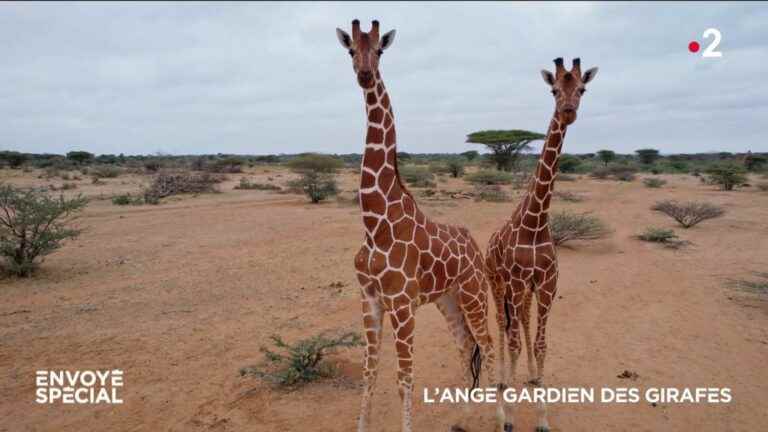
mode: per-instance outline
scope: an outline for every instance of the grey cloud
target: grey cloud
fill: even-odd
[[[623,153],[650,146],[667,152],[768,150],[759,130],[767,110],[768,86],[763,83],[761,67],[766,63],[766,4],[738,3],[567,3],[87,3],[55,4],[11,3],[0,6],[0,47],[4,63],[0,73],[0,146],[5,149],[60,153],[79,148],[101,153],[147,153],[159,150],[176,153],[286,153],[303,151],[360,152],[364,133],[363,101],[348,57],[333,35],[335,26],[348,30],[352,18],[360,18],[365,28],[377,17],[385,29],[397,28],[397,41],[382,59],[381,70],[393,100],[401,149],[412,152],[461,151],[475,147],[463,142],[468,132],[488,128],[545,129],[554,104],[537,71],[552,68],[553,57],[582,57],[584,66],[599,66],[601,71],[584,98],[578,122],[569,130],[566,152],[585,152],[607,147]],[[686,51],[688,40],[698,39],[708,26],[721,28],[723,59],[709,61]]]

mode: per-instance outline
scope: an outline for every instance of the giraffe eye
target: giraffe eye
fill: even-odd
[[[580,90],[579,88],[579,94],[582,95],[586,92],[586,89],[585,88],[581,88]]]
[[[348,52],[350,56],[354,56],[354,50],[352,49],[351,48]]]
[[[378,56],[381,56],[383,54],[383,50],[382,49],[378,49],[377,52]]]
[[[556,95],[560,92],[556,89],[552,89],[551,92],[554,96],[558,96]]]

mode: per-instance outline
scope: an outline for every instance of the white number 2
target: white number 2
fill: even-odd
[[[706,39],[713,35],[713,41],[704,49],[702,53],[702,57],[706,58],[717,57],[722,57],[722,52],[714,50],[718,47],[722,37],[721,33],[718,29],[714,28],[709,28],[703,32],[703,38]]]

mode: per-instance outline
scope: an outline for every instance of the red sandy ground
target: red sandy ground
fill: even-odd
[[[360,392],[360,348],[342,352],[331,359],[340,366],[340,378],[314,383],[294,392],[278,391],[256,379],[238,376],[239,368],[260,362],[259,348],[275,332],[290,341],[326,330],[360,330],[358,290],[351,262],[363,236],[358,208],[333,202],[311,206],[300,196],[231,190],[238,177],[233,177],[220,194],[178,198],[160,206],[118,207],[105,200],[92,202],[81,221],[87,232],[45,261],[39,275],[31,279],[0,279],[0,431],[347,431],[355,428]],[[558,387],[731,387],[734,401],[728,405],[618,404],[551,405],[550,422],[554,431],[746,431],[766,429],[768,417],[764,402],[768,394],[766,302],[725,286],[728,278],[749,278],[752,271],[765,271],[768,260],[768,194],[751,188],[729,193],[719,192],[689,176],[666,176],[671,183],[662,189],[647,189],[641,184],[586,179],[558,183],[558,190],[576,191],[587,199],[577,204],[556,200],[555,208],[594,212],[615,230],[608,239],[560,248],[561,283],[550,324],[546,384]],[[125,370],[124,405],[76,406],[34,404],[36,369],[109,369]],[[417,312],[415,375],[417,401],[424,387],[457,386],[460,373],[455,347],[437,310],[431,305]],[[677,233],[694,244],[676,251],[632,238],[647,226],[674,227],[672,220],[648,208],[661,198],[706,200],[726,206],[726,216]],[[482,246],[516,204],[453,200],[432,203],[420,198],[424,210],[437,220],[466,225]],[[374,431],[399,431],[399,408],[391,333],[386,329],[373,415]],[[453,405],[428,405],[415,403],[415,430],[444,430],[460,419],[474,431],[493,431],[493,405],[480,405],[467,412]],[[80,189],[91,195],[138,189],[139,176],[109,179],[107,186],[92,186],[84,179]],[[519,430],[534,430],[535,408],[526,403],[517,410]],[[21,185],[41,182],[32,176],[4,172],[5,179]],[[279,175],[282,183],[289,174],[260,169],[250,175],[259,180]],[[351,171],[344,175],[344,189],[353,189],[358,177]],[[461,181],[447,180],[440,188],[471,189]],[[616,378],[625,368],[640,374],[636,381]],[[525,378],[525,363],[518,366],[517,385]],[[341,289],[328,286],[341,281]]]

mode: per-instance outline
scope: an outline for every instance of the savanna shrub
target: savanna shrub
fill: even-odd
[[[475,201],[501,202],[507,202],[511,200],[508,194],[498,185],[476,185],[475,188]]]
[[[650,242],[665,243],[677,239],[678,237],[673,230],[669,229],[649,227],[641,234],[637,236],[641,240]]]
[[[329,337],[323,334],[301,340],[294,344],[288,344],[278,335],[271,336],[272,341],[279,352],[262,346],[260,350],[265,356],[265,361],[259,365],[242,368],[240,372],[241,376],[252,375],[277,385],[288,387],[297,387],[322,378],[332,376],[333,368],[322,360],[329,354],[332,354],[340,348],[363,346],[362,339],[357,333],[350,332],[337,337]]]
[[[560,245],[572,240],[591,240],[603,238],[610,234],[610,230],[602,220],[595,216],[585,213],[578,214],[565,211],[551,213],[549,223],[554,245]]]
[[[65,240],[76,238],[81,231],[71,226],[78,214],[87,204],[88,200],[81,196],[68,199],[61,195],[55,197],[37,189],[21,189],[5,184],[0,184],[0,255],[4,260],[5,270],[18,276],[29,276],[38,264],[38,260],[60,248]]]
[[[649,188],[660,188],[666,184],[666,180],[655,178],[645,178],[643,181],[644,185]]]
[[[671,200],[664,200],[656,203],[651,209],[661,212],[673,218],[684,228],[689,228],[705,220],[715,218],[722,216],[725,212],[723,208],[709,203],[699,202],[689,202],[681,203]]]
[[[257,190],[276,191],[280,191],[281,189],[279,186],[267,183],[260,183],[252,182],[249,178],[241,177],[238,185],[235,186],[234,189],[239,190]]]
[[[413,187],[428,188],[436,187],[434,180],[434,175],[427,167],[411,165],[406,165],[398,169],[400,177],[406,182]]]
[[[716,165],[715,165],[706,170],[708,177],[709,184],[721,185],[722,190],[729,191],[733,190],[735,186],[740,186],[748,181],[747,180],[745,167],[731,163],[721,163]]]
[[[307,171],[302,173],[299,179],[293,180],[288,182],[288,186],[293,189],[303,191],[309,198],[312,203],[318,203],[338,193],[338,187],[333,174],[313,171]]]
[[[481,185],[494,185],[509,184],[512,182],[513,178],[512,174],[503,171],[491,170],[482,170],[468,174],[463,178],[469,183]]]

